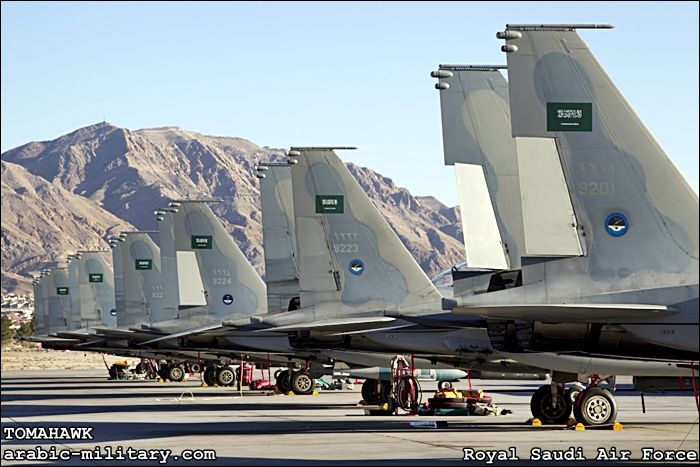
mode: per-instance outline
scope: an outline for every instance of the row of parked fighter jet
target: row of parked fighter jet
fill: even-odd
[[[533,415],[546,423],[564,423],[572,412],[578,421],[592,426],[613,423],[617,413],[614,395],[601,382],[611,375],[634,375],[638,390],[659,388],[680,377],[694,377],[698,353],[698,199],[577,34],[577,28],[609,28],[605,25],[510,25],[496,36],[506,41],[508,82],[496,66],[442,66],[431,74],[440,93],[445,162],[455,166],[469,270],[453,271],[454,287],[438,291],[338,157],[335,148],[293,147],[284,161],[259,163],[265,268],[264,283],[210,209],[208,201],[176,200],[156,213],[160,249],[145,232],[125,232],[112,241],[114,275],[100,252],[80,252],[72,257],[67,269],[54,269],[35,280],[37,330],[46,345],[167,359],[174,363],[198,358],[207,363],[208,378],[215,378],[218,362],[240,359],[298,364],[303,370],[284,373],[288,384],[302,392],[335,361],[360,366],[385,365],[394,353],[414,353],[416,365],[521,371],[537,368],[551,372],[553,382],[536,390],[531,403]],[[564,384],[578,381],[588,385],[576,398],[569,397]]]

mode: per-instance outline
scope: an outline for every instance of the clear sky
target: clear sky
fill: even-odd
[[[46,140],[104,119],[128,129],[174,126],[207,134],[245,137],[262,146],[287,147],[294,145],[352,145],[360,150],[341,154],[346,159],[376,170],[419,195],[433,195],[450,205],[457,204],[453,170],[443,167],[439,99],[429,72],[442,63],[506,63],[495,34],[508,23],[612,23],[615,30],[582,30],[582,37],[692,186],[698,191],[698,2],[560,2],[268,3],[166,3],[60,3],[2,2],[1,114],[2,152],[33,140]]]

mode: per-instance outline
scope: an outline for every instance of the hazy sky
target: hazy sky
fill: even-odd
[[[2,2],[1,115],[1,151],[35,140],[47,140],[104,119],[128,129],[174,126],[207,134],[245,137],[262,146],[287,147],[294,145],[352,145],[360,149],[340,156],[376,170],[419,195],[431,194],[451,205],[457,203],[453,169],[443,167],[439,99],[429,72],[442,63],[506,63],[495,34],[508,23],[612,23],[615,30],[581,30],[584,40],[696,191],[698,187],[698,2],[622,2],[306,3],[56,3]]]

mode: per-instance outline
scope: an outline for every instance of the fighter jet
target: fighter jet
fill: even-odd
[[[616,406],[611,392],[598,386],[609,375],[630,374],[642,377],[694,376],[693,362],[698,360],[698,198],[650,134],[575,31],[582,28],[608,28],[600,25],[509,25],[497,37],[507,40],[502,50],[507,53],[510,121],[513,138],[503,138],[516,156],[519,200],[513,183],[504,190],[493,180],[506,177],[503,155],[486,151],[484,159],[472,146],[467,155],[444,134],[446,160],[482,166],[468,168],[470,180],[487,188],[487,197],[481,196],[480,208],[489,207],[505,245],[503,258],[490,273],[464,273],[456,275],[454,314],[485,317],[493,348],[503,354],[510,354],[521,362],[553,370],[553,385],[539,389],[532,398],[532,414],[550,423],[568,419],[573,405],[559,384],[578,380],[590,384],[573,402],[574,418],[586,424],[607,424],[615,420]],[[440,97],[443,105],[443,132],[452,132],[468,149],[475,134],[468,124],[460,137],[457,130],[463,122],[444,105],[447,94]],[[465,75],[448,69],[436,71],[441,92],[458,87]],[[520,212],[499,210],[499,201],[519,208]],[[508,251],[520,251],[520,267],[509,258]],[[511,235],[522,217],[522,234]]]

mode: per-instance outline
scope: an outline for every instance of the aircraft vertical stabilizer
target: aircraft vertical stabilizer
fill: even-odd
[[[298,306],[296,302],[299,295],[299,277],[297,265],[296,238],[294,219],[291,174],[291,165],[284,163],[262,163],[258,165],[257,176],[260,181],[260,188],[265,264],[265,281],[267,288],[268,309],[270,313],[282,312],[291,310]]]
[[[190,271],[194,276],[198,267],[204,292],[209,319],[233,319],[267,312],[267,302],[265,284],[205,201],[179,200],[173,202],[177,210],[173,215],[173,229],[177,254],[179,263],[192,260],[194,271]],[[183,275],[182,267],[177,274]],[[192,288],[192,281],[187,284]]]
[[[547,145],[548,149],[536,149],[540,157],[556,149],[565,175],[579,227],[589,247],[587,273],[594,283],[618,283],[618,290],[698,284],[698,197],[641,121],[594,57],[575,29],[584,28],[611,28],[605,25],[509,25],[498,36],[507,42],[503,49],[507,53],[512,132],[516,139],[530,145]],[[521,154],[519,146],[518,158],[521,166],[526,163],[527,151]]]
[[[508,101],[508,84],[499,70],[503,66],[481,65],[440,65],[439,70],[432,72],[432,76],[439,79],[441,115],[445,164],[455,166],[457,177],[468,266],[472,268],[507,269],[518,269],[520,265],[520,256],[525,251],[523,235],[518,170],[514,141],[511,136]],[[484,193],[483,185],[489,190]]]
[[[419,310],[430,302],[440,302],[442,297],[390,226],[339,158],[331,148],[292,148],[288,154],[296,163],[291,170],[294,196],[294,210],[299,260],[301,308],[326,304],[332,307],[350,307],[359,312],[402,308]]]

